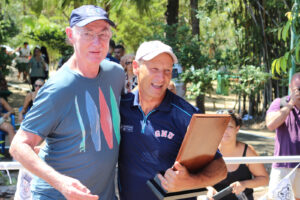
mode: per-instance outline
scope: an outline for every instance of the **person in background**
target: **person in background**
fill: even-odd
[[[28,43],[29,42],[24,42],[24,46],[17,49],[19,51],[19,55],[16,59],[17,64],[16,67],[18,70],[18,78],[19,80],[21,75],[23,72],[23,81],[27,81],[29,69],[28,62],[29,64],[29,59],[31,54],[30,49]]]
[[[114,56],[119,62],[119,64],[122,57],[123,57],[125,53],[125,49],[123,45],[119,44],[115,46],[114,52]]]
[[[300,155],[300,136],[299,132],[300,128],[300,72],[293,74],[289,87],[290,91],[290,95],[285,97],[280,98],[276,98],[271,104],[267,112],[266,119],[266,125],[269,130],[276,131],[275,143],[274,152],[274,156],[293,156]],[[298,163],[273,163],[271,172],[270,176],[269,191],[269,198],[274,199],[272,191],[276,188],[280,181],[296,167]],[[295,175],[292,181],[292,186],[294,194],[296,200],[300,200],[300,165],[296,170]]]
[[[29,110],[32,106],[35,99],[39,90],[44,84],[45,81],[42,79],[38,79],[35,81],[34,88],[33,92],[30,92],[26,95],[22,109],[19,113],[18,118],[19,123],[21,123],[23,121],[23,117]]]
[[[120,61],[111,55],[113,54],[115,48],[115,44],[114,40],[111,39],[109,43],[109,49],[108,53],[106,57],[107,60],[118,63],[119,65]]]
[[[170,81],[170,83],[168,87],[169,90],[175,94],[176,94],[176,86],[174,82],[172,81]]]
[[[192,175],[185,167],[175,160],[184,137],[192,115],[200,111],[178,96],[167,90],[172,74],[173,64],[177,62],[177,58],[173,52],[171,47],[159,41],[143,42],[138,49],[133,64],[133,69],[138,78],[138,89],[123,96],[120,104],[121,126],[121,140],[119,160],[119,188],[121,200],[152,200],[156,199],[155,195],[147,185],[146,182],[162,171],[166,171],[164,175],[158,175],[164,189],[170,192],[205,187],[216,183],[225,178],[226,172],[226,167],[219,150],[215,154],[215,158],[200,172]]]
[[[248,200],[253,200],[253,188],[266,185],[268,184],[269,178],[268,174],[263,164],[226,164],[227,170],[227,178],[218,183],[212,187],[207,187],[208,191],[207,196],[209,199],[213,199],[212,196],[223,189],[229,186],[232,187],[232,193],[220,199],[223,200],[237,200],[239,196],[246,196]],[[254,148],[250,145],[244,143],[237,140],[237,135],[242,124],[242,119],[231,111],[224,110],[222,114],[231,114],[231,119],[229,123],[219,146],[219,149],[223,157],[249,157],[258,156]]]
[[[45,80],[48,79],[49,75],[49,66],[50,62],[47,50],[48,49],[44,46],[42,46],[41,49],[41,54],[45,62],[45,70],[44,74],[45,72],[45,76],[44,78]]]
[[[5,121],[8,119],[9,119],[10,115],[14,113],[13,109],[4,98],[0,98],[0,115],[1,113],[0,122],[0,130],[5,132],[8,133],[8,134],[10,145],[15,135],[15,131],[14,128],[11,123]]]
[[[34,88],[34,84],[37,79],[44,79],[45,77],[46,64],[41,54],[41,51],[39,47],[35,47],[33,52],[33,56],[30,60],[29,62],[30,72],[30,79],[32,86],[32,88]]]
[[[73,55],[44,85],[39,91],[32,107],[23,121],[10,147],[10,154],[29,171],[35,175],[31,185],[32,199],[53,200],[73,199],[80,200],[95,200],[99,199],[108,200],[116,199],[114,181],[119,149],[120,136],[119,101],[124,85],[125,76],[124,71],[119,64],[105,60],[109,47],[109,41],[112,35],[111,26],[115,26],[108,16],[105,10],[97,6],[91,5],[84,5],[72,11],[69,22],[70,26],[66,28],[66,35],[74,49]],[[33,150],[43,139],[46,143],[37,156]]]
[[[125,71],[126,78],[125,79],[125,85],[124,92],[127,93],[132,91],[137,85],[137,77],[133,72],[133,70],[132,63],[134,59],[134,55],[132,54],[125,54],[121,59],[120,63],[123,67]]]

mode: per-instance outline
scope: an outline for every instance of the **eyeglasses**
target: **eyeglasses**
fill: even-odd
[[[216,114],[233,114],[236,112],[234,110],[224,109],[225,110],[220,110],[216,111]]]
[[[127,61],[129,62],[125,62],[125,65],[128,65],[134,63],[131,61]]]
[[[34,87],[39,87],[39,88],[43,86],[44,85],[35,84]]]
[[[81,35],[84,40],[91,41],[95,39],[96,37],[101,41],[106,41],[110,40],[110,37],[111,39],[112,34],[111,30],[105,30],[101,32],[96,34],[91,32],[92,31],[89,31],[79,30],[80,35]]]

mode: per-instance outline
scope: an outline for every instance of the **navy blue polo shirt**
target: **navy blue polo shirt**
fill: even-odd
[[[121,126],[121,140],[119,156],[119,188],[121,200],[153,200],[157,199],[146,184],[147,181],[155,176],[159,172],[164,171],[173,166],[191,118],[193,113],[200,113],[198,109],[191,105],[180,97],[167,90],[165,97],[160,105],[145,116],[139,104],[138,90],[131,93],[122,96],[120,104]],[[218,151],[215,158],[222,156]]]

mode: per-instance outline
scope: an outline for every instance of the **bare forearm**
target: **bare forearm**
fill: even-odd
[[[290,112],[293,107],[292,105],[288,104],[286,106],[282,107],[279,111],[275,112],[272,112],[267,115],[266,120],[266,126],[267,126],[269,130],[273,130],[277,128],[282,125],[285,121]]]
[[[246,180],[244,181],[240,181],[242,185],[246,188],[254,188],[267,185],[268,183],[268,178],[263,176],[259,176],[261,177],[256,177],[253,179]]]
[[[13,144],[10,150],[10,152],[14,158],[18,161],[28,170],[32,173],[41,178],[47,182],[55,188],[58,189],[60,185],[58,181],[61,175],[39,158],[35,153],[30,145],[22,143],[17,143],[17,147]]]
[[[194,178],[194,184],[198,186],[196,187],[203,188],[209,186],[215,185],[217,183],[226,178],[227,173],[227,169],[224,160],[221,158],[218,159],[213,161],[209,164],[198,174],[194,175],[193,180]]]

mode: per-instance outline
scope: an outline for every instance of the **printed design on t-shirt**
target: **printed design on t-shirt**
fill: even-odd
[[[99,116],[97,107],[90,94],[86,90],[86,96],[85,94],[86,100],[86,110],[88,117],[90,125],[91,133],[91,137],[96,151],[101,151],[101,143],[100,124],[100,118]]]
[[[164,130],[157,130],[153,133],[155,133],[155,137],[158,137],[156,138],[161,137],[162,137],[170,139],[170,140],[173,139],[173,138],[175,134],[170,131]]]
[[[80,144],[80,152],[85,152],[86,148],[85,147],[85,141],[86,133],[83,122],[82,117],[81,117],[79,108],[77,100],[77,96],[75,96],[75,103],[76,113],[79,123],[82,134],[82,140]]]
[[[110,98],[111,104],[112,116],[113,126],[115,134],[118,144],[120,143],[120,116],[118,107],[116,99],[112,88],[110,86]]]
[[[104,136],[109,148],[112,149],[113,147],[113,139],[111,114],[108,106],[102,91],[100,87],[99,89],[99,96],[100,114],[100,122],[101,126]]]

